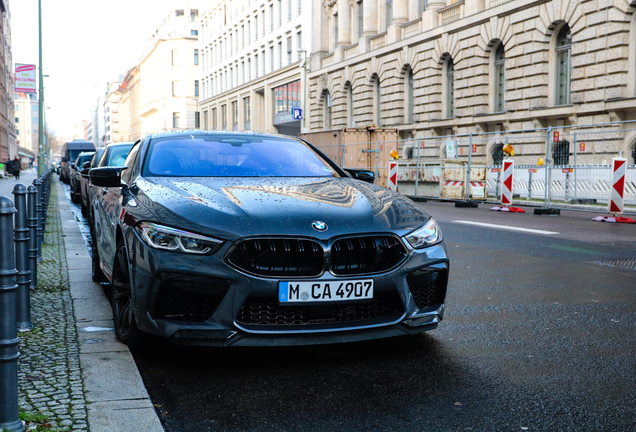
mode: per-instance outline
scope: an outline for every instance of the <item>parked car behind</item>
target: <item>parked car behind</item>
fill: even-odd
[[[96,151],[88,166],[80,171],[80,181],[81,203],[82,216],[86,217],[88,216],[88,192],[89,182],[88,173],[90,169],[96,167],[99,161],[105,150],[105,147],[99,147]]]
[[[70,142],[65,143],[62,148],[60,153],[61,157],[60,165],[58,172],[61,181],[68,184],[70,183],[70,163],[74,162],[79,154],[84,151],[95,151],[94,144],[91,142],[77,139]]]
[[[92,214],[87,210],[91,208],[92,197],[97,189],[102,189],[91,185],[88,177],[88,173],[91,168],[108,166],[119,167],[123,165],[133,145],[131,141],[111,144],[101,150],[98,157],[91,160],[91,167],[83,171],[81,180],[82,184],[82,211],[91,226],[92,222]]]
[[[87,168],[89,164],[90,166],[90,161],[96,153],[93,151],[89,152],[84,152],[80,153],[74,162],[70,164],[70,176],[71,198],[72,202],[76,203],[80,203],[81,198],[80,181],[80,174],[81,170],[85,168],[84,165],[85,163]]]
[[[148,135],[133,147],[123,167],[94,168],[89,172],[91,183],[105,190],[94,197],[93,278],[112,282],[111,301],[117,338],[130,346],[144,340],[145,332],[161,335],[177,343],[222,346],[260,346],[334,343],[412,334],[436,328],[443,316],[449,266],[447,251],[438,225],[424,209],[396,192],[355,179],[359,176],[374,179],[368,171],[343,170],[310,144],[298,138],[249,132],[216,132],[189,130]]]

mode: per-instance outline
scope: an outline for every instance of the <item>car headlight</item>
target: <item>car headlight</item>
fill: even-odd
[[[420,228],[405,236],[406,240],[410,243],[413,248],[417,249],[433,245],[442,241],[442,233],[440,228],[436,222],[431,218],[427,223]]]
[[[154,248],[164,250],[197,254],[211,254],[217,251],[222,245],[224,241],[185,231],[148,222],[140,222],[135,228],[145,242],[145,243]]]

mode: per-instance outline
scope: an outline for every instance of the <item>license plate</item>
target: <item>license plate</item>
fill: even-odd
[[[373,279],[369,280],[324,281],[284,281],[279,282],[279,303],[324,302],[345,301],[371,299],[373,298]]]

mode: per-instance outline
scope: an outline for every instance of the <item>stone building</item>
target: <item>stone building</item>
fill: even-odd
[[[9,0],[0,0],[0,99],[0,162],[15,157],[18,153],[14,120],[14,72],[13,70],[14,66],[12,58],[11,31],[10,23],[11,19],[9,7]]]
[[[104,123],[105,135],[104,144],[107,145],[118,142],[120,141],[119,108],[118,104],[120,95],[117,91],[123,79],[123,75],[119,75],[117,79],[108,83],[104,101],[104,113],[105,119]]]
[[[139,71],[139,67],[135,66],[127,72],[122,83],[117,91],[119,95],[119,99],[118,103],[119,107],[120,127],[120,137],[122,141],[126,141],[133,142],[141,138],[141,118],[139,114],[139,110],[141,98],[141,84]]]
[[[14,94],[15,130],[19,146],[24,148],[36,154],[38,153],[39,145],[39,137],[38,133],[39,127],[38,119],[39,111],[39,103],[35,93],[29,93],[17,92]]]
[[[560,0],[527,2],[520,0],[327,0],[313,2],[313,46],[309,78],[309,131],[371,126],[397,128],[402,139],[461,135],[469,133],[501,132],[502,136],[516,131],[620,121],[636,120],[636,1]],[[588,162],[600,162],[621,150],[634,159],[635,123],[618,126],[625,130],[620,139],[611,139],[588,155]],[[493,139],[481,142],[477,154],[492,164],[494,147],[501,142]],[[443,156],[439,148],[426,148],[422,157],[437,158]],[[527,162],[544,152],[539,139],[534,150],[527,152]]]
[[[221,0],[207,10],[201,19],[201,52],[202,84],[199,107],[202,114],[202,128],[214,130],[245,130],[249,129],[295,135],[301,132],[301,121],[292,115],[292,107],[302,108],[303,76],[306,57],[312,46],[311,24],[312,0]]]

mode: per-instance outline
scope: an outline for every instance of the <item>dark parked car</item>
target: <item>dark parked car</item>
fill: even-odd
[[[88,166],[84,165],[84,166],[80,172],[80,181],[81,203],[81,207],[82,213],[86,218],[88,214],[88,198],[87,191],[89,184],[89,180],[88,173],[90,169],[96,167],[99,161],[105,150],[105,147],[99,147],[96,151]]]
[[[249,132],[178,131],[146,136],[132,148],[123,168],[94,168],[90,172],[91,183],[104,189],[94,198],[93,278],[112,282],[111,299],[117,338],[130,345],[143,340],[144,332],[164,336],[177,343],[221,346],[284,345],[334,343],[412,334],[436,328],[443,315],[450,260],[439,227],[427,212],[404,196],[355,178],[374,179],[369,171],[343,170],[310,144],[298,138]]]
[[[70,176],[71,198],[72,202],[77,203],[81,203],[80,174],[81,170],[85,168],[84,163],[87,168],[89,164],[95,153],[94,151],[90,152],[84,152],[80,153],[74,162],[70,164]]]
[[[111,144],[104,148],[99,148],[91,162],[90,166],[82,171],[80,180],[81,188],[82,211],[83,215],[89,219],[89,225],[91,222],[91,216],[88,210],[90,207],[90,203],[95,192],[96,188],[89,183],[88,173],[91,168],[107,166],[123,166],[127,156],[133,144],[132,142],[119,143]]]
[[[75,139],[75,140],[65,143],[62,148],[60,154],[61,158],[60,165],[58,172],[61,181],[70,185],[70,164],[75,161],[79,153],[86,151],[95,151],[95,147],[92,142]]]

